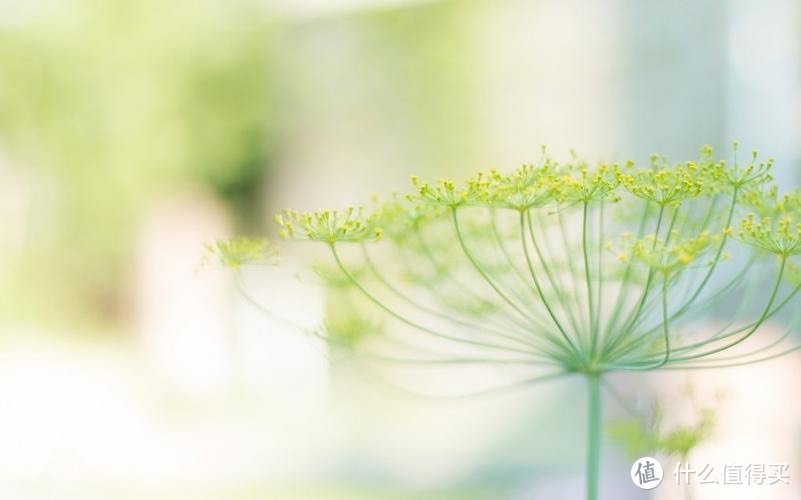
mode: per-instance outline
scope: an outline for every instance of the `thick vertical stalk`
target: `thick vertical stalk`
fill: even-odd
[[[602,428],[601,405],[601,393],[600,389],[601,379],[600,375],[596,373],[591,373],[586,376],[588,384],[588,419],[586,481],[587,500],[598,500],[598,495]]]

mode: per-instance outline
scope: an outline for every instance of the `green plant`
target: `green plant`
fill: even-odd
[[[587,380],[587,499],[597,499],[601,442],[602,381],[609,372],[699,369],[740,365],[772,358],[800,348],[783,346],[792,330],[768,346],[727,356],[722,353],[744,343],[791,301],[801,286],[795,261],[801,250],[801,193],[780,194],[770,183],[771,160],[759,162],[755,153],[745,166],[716,159],[706,146],[697,160],[673,164],[655,154],[644,168],[632,162],[591,165],[574,156],[563,164],[544,154],[536,165],[524,165],[508,175],[494,170],[477,174],[460,185],[446,179],[432,184],[413,178],[414,192],[378,203],[372,212],[360,208],[303,213],[288,210],[276,217],[283,237],[320,242],[329,250],[340,276],[387,316],[382,331],[398,330],[403,333],[400,355],[378,357],[409,362],[522,366],[531,373],[501,388],[518,387],[575,374]],[[738,304],[737,314],[727,314],[723,325],[705,320],[719,309]],[[765,276],[771,283],[761,298],[749,295]],[[322,327],[314,334],[333,340]]]
[[[663,401],[655,401],[650,415],[642,415],[630,408],[615,390],[610,389],[621,404],[630,414],[630,418],[614,421],[607,427],[607,434],[609,438],[622,444],[628,455],[633,459],[643,456],[654,456],[658,454],[678,458],[681,463],[687,463],[692,452],[711,437],[715,430],[718,412],[717,407],[723,398],[721,394],[716,395],[711,404],[699,405],[692,386],[688,385],[681,396],[685,403],[689,402],[695,417],[690,422],[674,423],[669,426],[665,424],[665,405]],[[692,498],[691,488],[687,484],[683,494],[687,500]]]
[[[609,437],[624,444],[629,455],[634,458],[650,453],[658,452],[670,456],[675,456],[684,462],[692,451],[705,440],[710,437],[715,425],[715,410],[710,408],[701,409],[699,421],[690,424],[678,425],[670,429],[663,429],[664,410],[658,405],[650,422],[644,422],[640,419],[636,418],[614,422],[609,428]]]

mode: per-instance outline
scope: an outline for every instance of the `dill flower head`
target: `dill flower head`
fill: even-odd
[[[661,205],[674,204],[690,199],[715,190],[722,171],[722,165],[718,163],[688,161],[669,167],[663,157],[653,156],[651,168],[618,170],[617,174],[620,182],[626,190],[635,196]]]
[[[479,173],[460,183],[444,179],[431,184],[412,176],[412,193],[394,196],[367,214],[362,208],[305,213],[288,210],[276,217],[283,237],[324,242],[329,246],[342,277],[383,313],[402,331],[415,332],[414,341],[434,338],[443,359],[456,351],[466,359],[503,364],[511,356],[539,371],[550,367],[559,373],[603,373],[609,371],[699,367],[728,361],[717,354],[746,340],[796,295],[782,277],[791,257],[801,252],[797,213],[801,204],[797,192],[780,196],[768,173],[773,161],[759,163],[755,155],[747,166],[715,159],[710,148],[704,147],[698,159],[673,164],[655,154],[643,168],[633,162],[592,164],[575,158],[562,164],[544,155],[538,164],[522,166],[506,174],[494,169]],[[761,311],[751,311],[756,319],[741,318],[729,331],[691,333],[694,319],[744,292],[746,274],[753,268],[775,277],[773,293]],[[774,216],[757,218],[748,210],[754,208]],[[369,270],[357,276],[355,262]],[[765,251],[779,256],[778,261],[763,257]]]
[[[408,239],[414,232],[415,228],[425,224],[427,220],[437,216],[441,211],[441,207],[428,204],[411,204],[395,195],[390,200],[379,203],[373,215],[373,221],[377,227],[381,228],[382,236],[397,241]]]
[[[206,249],[207,257],[216,258],[223,266],[235,269],[245,265],[262,264],[274,265],[278,263],[278,250],[274,245],[263,239],[256,239],[244,237],[237,237],[229,240],[220,240],[206,245]]]
[[[554,168],[549,162],[540,166],[524,165],[508,175],[504,175],[496,170],[492,170],[487,173],[478,174],[471,183],[477,190],[474,204],[494,208],[508,208],[518,210],[525,210],[536,207],[541,207],[554,202]]]
[[[764,162],[758,162],[758,153],[753,151],[750,164],[741,167],[735,163],[734,168],[727,169],[724,174],[724,178],[731,186],[739,188],[744,186],[765,184],[772,180],[771,171],[774,161],[771,157]],[[735,154],[737,151],[737,145],[735,142]]]
[[[789,214],[801,214],[801,190],[797,189],[784,193],[780,197],[777,185],[767,185],[743,190],[741,195],[744,207],[756,216],[764,218],[778,217]]]
[[[601,201],[607,200],[612,201],[619,201],[620,197],[616,192],[619,182],[615,174],[616,168],[605,163],[600,164],[594,168],[590,168],[588,164],[580,161],[563,165],[558,169],[562,172],[554,177],[551,182],[555,200],[562,203]]]
[[[381,238],[382,228],[376,225],[374,216],[365,217],[363,207],[350,207],[343,210],[324,210],[315,212],[301,213],[291,210],[286,210],[281,214],[276,214],[275,221],[281,228],[281,236],[288,238],[305,239],[324,242],[330,244],[337,242],[357,242]]]
[[[625,262],[632,258],[640,261],[650,268],[663,274],[678,272],[708,254],[715,244],[721,240],[723,233],[711,237],[708,231],[704,230],[696,237],[681,240],[677,231],[674,231],[663,239],[659,239],[652,234],[640,239],[630,241],[629,246],[630,257],[623,252]]]
[[[785,258],[794,255],[801,253],[801,223],[797,217],[787,214],[772,218],[766,217],[756,220],[754,214],[749,214],[741,220],[739,234],[739,238],[744,242],[756,247]]]
[[[408,197],[421,203],[448,207],[454,208],[465,204],[476,199],[479,195],[480,190],[476,183],[471,183],[464,187],[457,186],[456,183],[450,180],[442,179],[433,184],[421,182],[417,176],[412,176],[411,180],[413,185],[418,192]]]

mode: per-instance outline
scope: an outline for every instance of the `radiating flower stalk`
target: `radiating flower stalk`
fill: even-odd
[[[524,370],[524,376],[497,391],[575,374],[586,378],[588,388],[587,499],[597,500],[601,441],[602,380],[611,372],[700,369],[735,366],[771,359],[801,348],[794,340],[792,328],[772,342],[749,348],[751,339],[766,322],[779,317],[801,288],[798,256],[801,252],[801,192],[779,193],[770,176],[772,161],[760,161],[755,153],[745,165],[716,159],[707,146],[696,160],[670,165],[664,157],[652,156],[649,163],[589,163],[576,158],[560,163],[544,153],[537,165],[525,165],[510,173],[484,171],[459,184],[445,179],[431,184],[412,177],[413,192],[376,203],[372,210],[360,208],[303,213],[288,210],[275,217],[284,237],[319,242],[329,251],[335,268],[329,274],[360,292],[388,321],[378,335],[392,339],[377,350],[369,335],[344,341],[323,324],[314,334],[333,343],[346,344],[359,354],[391,362],[508,366]],[[223,260],[235,247],[213,248]]]

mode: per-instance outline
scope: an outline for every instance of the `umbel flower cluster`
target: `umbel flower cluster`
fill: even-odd
[[[603,373],[608,371],[718,366],[759,360],[780,353],[763,349],[731,357],[713,356],[745,341],[786,305],[797,292],[793,259],[801,252],[801,194],[797,191],[780,195],[770,180],[771,161],[734,165],[715,159],[706,147],[698,160],[670,165],[663,157],[653,156],[649,165],[605,163],[593,166],[577,159],[563,164],[546,157],[537,165],[525,165],[506,175],[494,170],[478,173],[459,186],[448,179],[429,184],[413,177],[414,192],[379,204],[372,212],[359,208],[303,213],[287,210],[275,218],[284,237],[317,241],[328,246],[341,273],[381,309],[408,326],[457,344],[528,359],[532,365],[549,365],[561,372]],[[723,304],[730,310],[753,313],[754,299],[763,303],[754,319],[729,318],[727,327],[686,329],[686,322]],[[745,287],[757,269],[773,276],[770,292],[749,298]],[[359,246],[358,264],[349,265],[342,255],[341,246]],[[427,315],[436,318],[437,329],[425,322]]]
[[[767,360],[799,349],[791,328],[755,343],[753,338],[763,325],[782,316],[801,287],[797,260],[801,250],[801,191],[779,192],[770,175],[772,160],[760,161],[755,153],[744,165],[714,158],[711,148],[705,146],[696,160],[672,163],[655,154],[644,166],[633,162],[592,164],[574,157],[566,162],[555,161],[545,153],[536,165],[524,165],[508,174],[493,170],[481,172],[461,183],[445,180],[428,183],[412,177],[413,192],[374,203],[374,207],[304,213],[288,210],[275,217],[284,237],[320,242],[331,252],[336,278],[349,284],[396,326],[380,333],[396,340],[393,354],[367,352],[379,358],[449,364],[518,365],[531,372],[511,383],[516,386],[576,373],[589,381],[589,404],[587,498],[597,498],[600,433],[601,380],[607,372],[727,367]],[[341,341],[334,332],[322,330],[316,334],[333,342]],[[352,344],[371,336],[370,331],[347,340]]]

